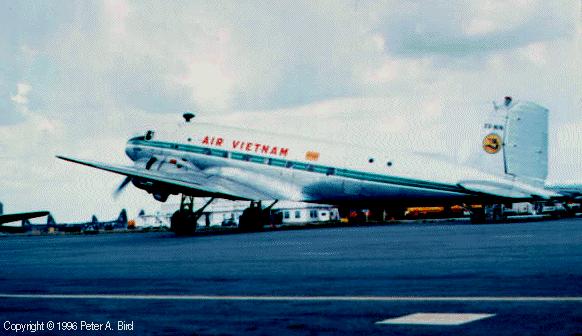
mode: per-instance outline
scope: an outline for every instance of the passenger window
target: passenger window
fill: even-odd
[[[295,218],[300,218],[301,216],[301,214],[299,210],[298,210],[296,211],[295,212]]]

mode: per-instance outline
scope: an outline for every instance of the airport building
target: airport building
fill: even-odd
[[[271,211],[271,224],[282,225],[288,224],[319,223],[331,221],[340,219],[338,209],[330,205],[314,204],[301,202],[281,201],[274,205]],[[244,211],[249,205],[249,201],[233,201],[216,199],[207,207],[198,222],[198,226],[222,226],[227,227],[238,226],[239,220]],[[141,212],[135,220],[135,227],[158,227],[165,226],[170,227],[170,218],[179,206],[179,204],[168,203],[161,206],[160,210],[153,214],[148,214]],[[205,199],[195,199],[195,209],[203,206],[206,201]],[[263,207],[269,205],[268,203],[263,203]]]
[[[277,224],[297,224],[302,223],[325,222],[340,219],[339,211],[336,207],[329,205],[312,204],[308,203],[284,201],[275,205],[273,213],[278,220],[280,217],[280,223],[274,223]]]

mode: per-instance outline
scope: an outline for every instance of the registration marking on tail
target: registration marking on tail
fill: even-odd
[[[460,325],[495,316],[495,314],[457,313],[416,313],[395,318],[392,318],[376,322],[376,324],[389,324],[398,325],[402,324],[409,325],[427,325],[450,326],[455,326]]]

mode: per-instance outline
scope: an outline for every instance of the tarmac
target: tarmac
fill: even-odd
[[[582,217],[533,222],[487,225],[471,225],[465,222],[414,223],[186,237],[175,237],[170,233],[116,234],[49,236],[0,236],[0,334],[31,334],[34,327],[39,335],[242,335],[357,335],[582,335]],[[28,329],[17,333],[18,325]]]

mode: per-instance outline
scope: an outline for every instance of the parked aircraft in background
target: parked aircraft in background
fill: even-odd
[[[170,133],[150,129],[142,136],[132,138],[127,142],[126,153],[135,163],[129,167],[57,156],[61,159],[127,176],[115,193],[121,192],[130,182],[151,194],[157,201],[165,202],[170,194],[182,194],[180,208],[172,215],[171,229],[178,234],[192,234],[195,229],[195,224],[205,207],[215,198],[250,201],[250,207],[244,212],[239,225],[242,230],[256,230],[262,228],[262,218],[266,218],[259,201],[272,200],[287,200],[329,204],[347,207],[379,207],[402,211],[408,206],[463,204],[471,213],[473,222],[497,221],[503,218],[503,204],[535,200],[554,200],[565,198],[564,194],[546,188],[548,145],[548,109],[531,102],[515,101],[507,96],[502,104],[496,105],[482,126],[481,147],[473,165],[462,165],[414,152],[387,151],[377,148],[360,147],[342,143],[192,122],[193,113],[184,114],[185,124]],[[193,197],[211,197],[207,204],[199,209],[193,209]],[[471,207],[472,203],[483,206]]]
[[[49,216],[47,220],[47,226],[52,227],[61,232],[96,232],[104,230],[122,229],[126,229],[128,221],[126,209],[122,209],[117,219],[108,221],[99,221],[95,215],[92,216],[91,221],[87,222],[71,223],[57,223],[52,216]]]
[[[3,206],[1,202],[0,204],[0,225],[11,222],[14,222],[29,219],[46,216],[50,214],[49,213],[48,211],[41,211],[21,213],[9,214],[3,214]]]
[[[51,214],[47,213],[44,215],[48,215],[46,224],[32,224],[26,219],[22,219],[22,223],[20,226],[8,225],[0,227],[0,232],[15,233],[21,233],[33,231],[40,232],[52,232],[56,231],[61,232],[94,232],[118,229],[126,229],[128,222],[126,210],[122,209],[117,219],[109,221],[99,221],[95,215],[93,215],[91,221],[87,222],[69,223],[57,223]]]

